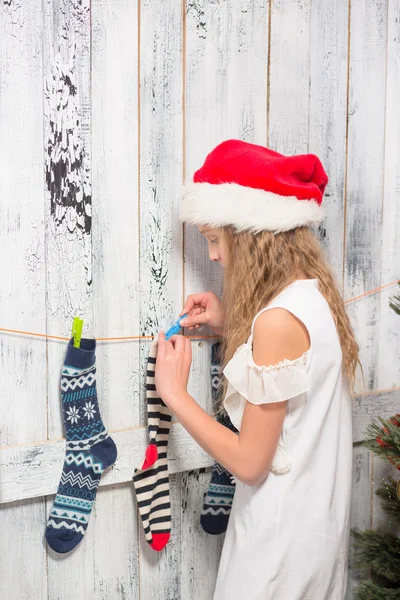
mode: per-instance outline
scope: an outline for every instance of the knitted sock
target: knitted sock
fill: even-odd
[[[62,553],[70,551],[79,544],[87,528],[97,489],[103,471],[117,460],[117,448],[106,430],[100,416],[96,390],[96,376],[95,355],[96,341],[91,339],[81,339],[80,348],[75,348],[71,339],[68,345],[67,352],[62,372],[61,389],[63,415],[66,434],[66,453],[60,482],[53,506],[50,513],[45,535],[48,545],[57,552]]]
[[[149,444],[146,450],[145,459],[141,469],[136,469],[133,478],[139,512],[142,520],[146,540],[154,550],[161,551],[169,541],[171,528],[171,511],[169,493],[169,485],[167,455],[168,440],[172,416],[168,408],[157,394],[155,384],[155,368],[158,345],[158,339],[155,339],[152,344],[148,360],[146,383],[146,392],[147,400]]]
[[[219,534],[226,531],[236,486],[233,476],[222,466],[216,461],[213,468],[208,490],[204,497],[203,507],[200,519],[201,526],[207,533],[214,534]],[[221,348],[221,343],[217,342],[212,347],[211,365],[212,395],[215,407],[219,400],[221,392],[222,369],[220,356]],[[237,430],[233,425],[225,412],[219,412],[217,415],[217,421],[237,434]]]

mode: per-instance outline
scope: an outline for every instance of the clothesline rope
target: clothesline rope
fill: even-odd
[[[58,336],[51,336],[44,334],[0,328],[0,330],[9,333],[15,333],[23,335],[28,335],[47,338],[48,339],[55,339],[64,341],[68,341],[69,338]],[[0,450],[11,449],[26,446],[48,444],[64,440],[64,438],[57,438],[49,440],[44,440],[28,443],[18,444],[7,446],[0,446]],[[394,285],[400,282],[400,280],[395,280],[395,281],[345,301],[345,304],[347,304],[377,292]],[[95,338],[100,341],[147,339],[153,339],[154,336],[126,336],[124,337],[102,338]],[[400,389],[400,388],[396,387],[391,389],[368,391],[358,396],[365,396],[373,394],[388,392],[392,392]],[[110,430],[110,433],[121,433],[145,428],[145,426],[137,426],[122,429]],[[187,336],[193,339],[205,339],[209,338],[214,339],[219,336]]]
[[[12,329],[0,328],[0,332],[1,331],[8,333],[14,333],[22,335],[32,336],[65,341],[69,341],[71,337],[54,336],[41,333],[28,332],[17,330]],[[154,338],[154,336],[125,336],[121,337],[95,337],[96,341],[116,341],[139,340],[144,340],[148,339],[150,340]],[[215,339],[220,336],[215,336],[199,335],[197,336],[185,336],[192,339]]]
[[[30,332],[19,330],[4,328],[0,328],[0,332],[11,333],[35,337],[41,337],[46,339],[50,339],[65,341],[69,341],[70,338],[42,333]],[[400,282],[400,280],[398,279],[394,281],[354,297],[344,302],[346,304],[350,303],[376,293],[384,289],[392,286]],[[120,341],[154,339],[154,336],[124,336],[120,337],[97,337],[96,341]],[[196,335],[198,336],[189,335],[185,337],[192,339],[216,339],[220,336]]]

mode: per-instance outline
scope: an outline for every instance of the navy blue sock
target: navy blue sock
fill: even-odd
[[[66,453],[60,482],[55,500],[49,516],[45,536],[50,547],[57,552],[64,553],[76,547],[82,539],[87,528],[101,476],[104,470],[115,462],[117,457],[117,450],[114,442],[109,435],[101,419],[96,390],[96,374],[95,355],[96,341],[92,339],[81,339],[80,348],[74,348],[72,339],[69,343],[61,378],[61,391],[63,415],[66,437]]]
[[[207,492],[204,497],[203,507],[200,519],[201,526],[207,533],[214,534],[219,534],[225,532],[227,527],[236,485],[233,477],[226,469],[217,462],[214,463],[211,478]],[[221,392],[222,371],[220,354],[221,352],[221,341],[212,345],[211,367],[212,389],[212,395],[215,407],[219,403]],[[217,415],[217,421],[236,433],[237,429],[233,425],[225,412],[219,412]]]

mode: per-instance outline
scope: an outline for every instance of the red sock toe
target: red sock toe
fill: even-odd
[[[170,537],[170,533],[153,533],[152,536],[153,540],[151,544],[150,545],[154,550],[159,551],[163,549],[166,545],[168,542]]]
[[[158,452],[157,445],[155,444],[149,444],[146,450],[145,456],[145,460],[142,466],[142,470],[145,470],[152,466],[156,461],[158,457]]]

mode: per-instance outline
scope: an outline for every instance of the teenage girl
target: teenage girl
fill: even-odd
[[[211,418],[186,391],[192,358],[190,339],[177,335],[167,342],[160,332],[155,381],[158,393],[195,440],[215,459],[234,475],[238,481],[219,567],[214,600],[341,600],[345,598],[352,462],[351,390],[358,358],[358,347],[339,291],[311,227],[322,220],[322,197],[328,180],[320,161],[313,155],[287,157],[260,146],[230,139],[213,150],[184,192],[181,210],[182,220],[196,224],[208,242],[210,259],[219,262],[224,269],[223,303],[211,292],[189,295],[181,313],[189,316],[181,324],[191,330],[205,324],[224,337],[225,392],[223,406],[240,435],[234,433]]]

